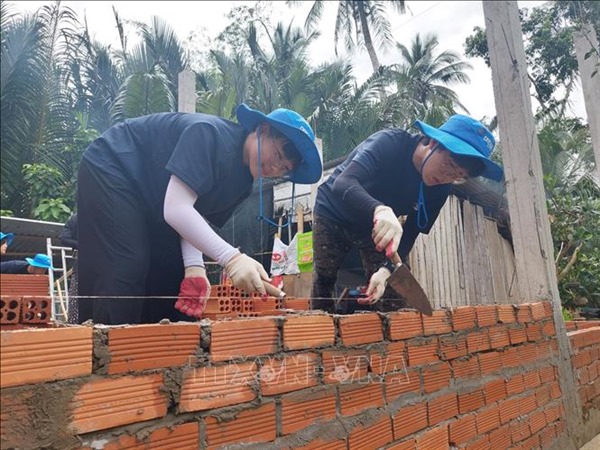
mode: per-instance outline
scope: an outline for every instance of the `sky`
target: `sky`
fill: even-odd
[[[408,46],[417,33],[425,34],[436,33],[439,39],[438,51],[455,50],[474,67],[467,73],[471,80],[468,85],[451,85],[470,115],[478,119],[494,117],[495,111],[491,71],[480,58],[467,58],[464,54],[464,42],[476,26],[484,27],[483,7],[480,1],[414,1],[406,0],[407,13],[401,15],[390,11],[389,16],[393,36],[396,41]],[[243,4],[251,6],[256,2],[229,1],[64,1],[61,3],[73,9],[81,20],[86,16],[91,34],[100,42],[117,45],[118,37],[112,9],[113,5],[122,19],[148,23],[151,17],[156,15],[162,18],[175,29],[179,38],[184,41],[191,32],[200,33],[213,40],[228,24],[226,14],[233,6]],[[308,54],[313,66],[335,59],[334,40],[333,33],[337,1],[327,2],[319,27],[320,36],[309,48]],[[281,20],[286,24],[293,20],[295,25],[302,26],[312,2],[305,1],[295,6],[287,6],[283,0],[271,3],[274,21]],[[365,50],[346,56],[340,44],[339,54],[350,58],[354,68],[354,74],[360,84],[372,73],[372,65]],[[32,11],[51,2],[45,1],[8,1],[16,11]],[[573,98],[571,115],[586,118],[581,90],[577,89]],[[379,50],[378,54],[381,64],[392,64],[399,61],[399,51],[393,48],[385,52]],[[544,1],[518,1],[519,7],[531,8],[540,5]]]

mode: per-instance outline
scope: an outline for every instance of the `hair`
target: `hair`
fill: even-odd
[[[284,143],[283,150],[285,158],[291,162],[295,168],[299,165],[302,160],[301,154],[294,145],[281,131],[271,124],[270,123],[268,135],[276,140],[282,140]]]
[[[456,162],[457,166],[458,165],[468,171],[469,177],[475,177],[481,175],[485,169],[485,165],[479,158],[461,155],[455,154],[450,151],[452,159]]]

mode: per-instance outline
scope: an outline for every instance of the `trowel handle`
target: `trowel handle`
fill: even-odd
[[[398,266],[402,264],[402,261],[397,251],[394,251],[391,257],[391,262],[395,265],[393,266]]]
[[[271,296],[273,296],[277,298],[282,298],[286,297],[286,293],[282,291],[273,285],[268,282],[263,280],[263,282],[266,292]]]

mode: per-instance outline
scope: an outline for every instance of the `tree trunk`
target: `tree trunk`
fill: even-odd
[[[380,66],[376,52],[374,48],[373,43],[368,24],[367,19],[366,12],[364,6],[364,1],[357,1],[357,8],[360,20],[360,25],[364,40],[367,51],[371,60],[374,72],[376,72],[379,70]]]

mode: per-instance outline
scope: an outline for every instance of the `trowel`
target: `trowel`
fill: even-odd
[[[392,254],[391,261],[395,267],[394,271],[388,279],[387,284],[398,294],[404,299],[407,306],[413,308],[426,315],[431,316],[433,312],[432,308],[427,296],[418,282],[405,264],[403,264],[397,251]]]

